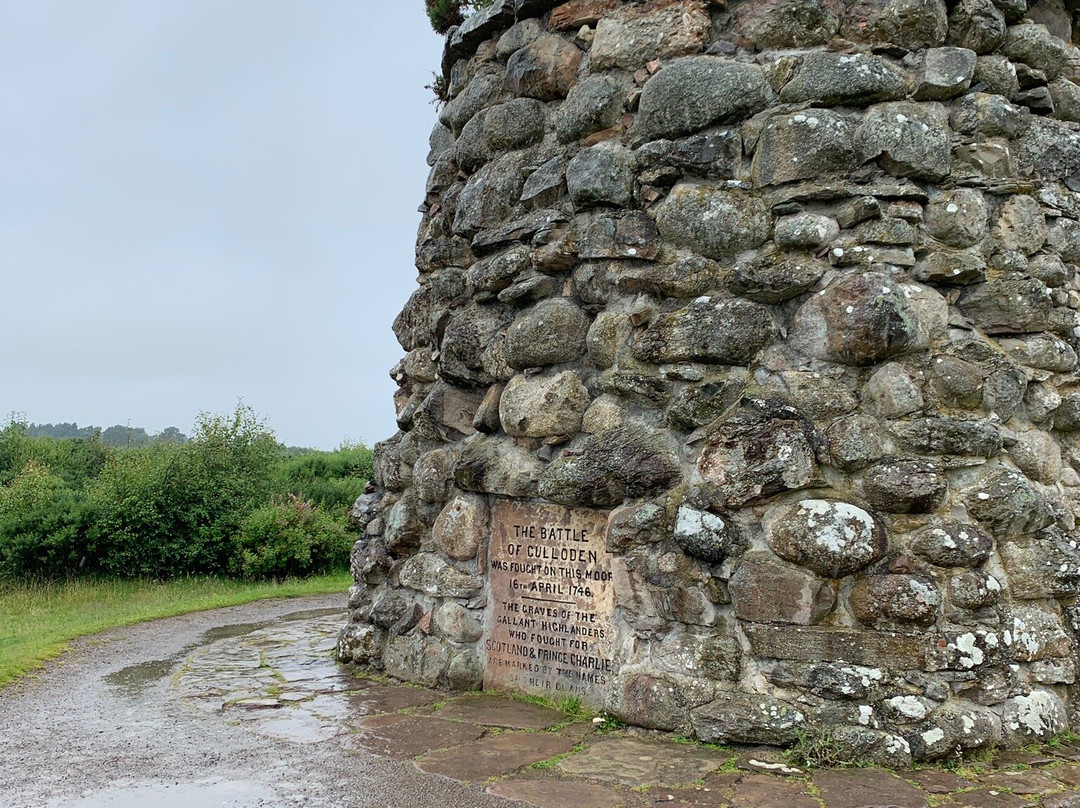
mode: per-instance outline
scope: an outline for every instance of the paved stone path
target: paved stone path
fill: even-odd
[[[875,768],[804,772],[784,764],[776,749],[724,750],[677,742],[658,733],[637,730],[601,731],[592,720],[571,718],[549,707],[488,695],[455,695],[363,677],[333,661],[335,635],[344,618],[338,609],[282,614],[275,620],[217,627],[168,658],[115,669],[103,678],[119,696],[134,700],[153,687],[181,704],[189,722],[210,723],[274,743],[277,750],[318,749],[349,766],[349,760],[390,759],[412,767],[420,781],[443,784],[414,798],[351,800],[349,783],[340,780],[341,795],[325,795],[319,805],[511,805],[503,799],[544,808],[636,808],[659,805],[729,808],[930,808],[1080,808],[1080,746],[1003,754],[982,765],[982,771],[929,769],[893,773]],[[211,804],[242,808],[286,803],[254,779],[213,785],[213,781],[164,787],[128,782],[126,789],[85,790],[77,808]],[[0,805],[25,806],[54,803],[6,802],[3,794],[30,793],[24,780],[21,792],[4,791],[4,774],[0,766]],[[13,736],[5,741],[14,750],[19,746]],[[401,780],[402,790],[418,788]]]

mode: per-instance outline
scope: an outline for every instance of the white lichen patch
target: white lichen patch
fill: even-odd
[[[935,727],[920,734],[924,742],[928,746],[933,746],[933,745],[941,742],[945,736],[944,730],[938,727]]]
[[[961,655],[959,663],[962,667],[969,669],[981,664],[984,660],[984,655],[983,650],[976,645],[977,637],[972,633],[966,633],[957,637],[954,645]]]
[[[909,695],[892,697],[886,700],[885,704],[899,715],[912,720],[921,720],[928,714],[926,705],[918,697]]]

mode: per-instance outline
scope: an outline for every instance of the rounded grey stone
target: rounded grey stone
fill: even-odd
[[[713,124],[739,121],[763,109],[766,104],[766,84],[760,68],[710,56],[695,56],[677,60],[660,71],[647,82],[642,90],[635,133],[643,139],[669,138],[694,133]]]
[[[807,499],[786,510],[767,525],[766,533],[769,546],[780,557],[811,569],[824,577],[839,578],[855,573],[882,557],[887,550],[887,537],[885,529],[869,512],[849,503],[816,499]]]
[[[864,624],[875,625],[882,621],[926,625],[933,623],[937,616],[941,605],[941,596],[934,584],[927,577],[905,574],[870,575],[857,581],[849,596],[849,603],[856,618]]]
[[[785,115],[777,115],[769,118],[759,138],[752,163],[751,174],[755,184],[770,185],[837,174],[846,174],[855,168],[858,162],[853,143],[854,130],[842,116],[829,110],[809,109]]]
[[[991,0],[961,0],[953,8],[949,16],[949,32],[947,43],[969,49],[980,55],[993,53],[1000,45],[1004,38],[1006,27],[1004,16]]]
[[[626,91],[610,77],[592,76],[581,81],[572,88],[556,115],[556,130],[559,140],[564,143],[571,143],[599,131],[613,127],[621,118],[625,102]]]
[[[911,549],[935,565],[946,567],[975,567],[987,560],[993,548],[993,538],[974,525],[958,522],[945,522],[940,525],[927,528],[915,535]]]
[[[681,183],[675,186],[656,212],[656,224],[661,235],[677,245],[686,247],[704,256],[718,260],[729,258],[740,252],[761,246],[769,237],[771,225],[769,210],[761,199],[741,192],[695,183]]]
[[[875,465],[867,471],[863,483],[864,493],[871,506],[890,513],[928,513],[937,509],[943,502],[948,490],[948,482],[939,468],[933,463],[917,460],[902,460]]]
[[[946,114],[942,106],[929,103],[897,102],[877,105],[869,109],[863,121],[856,131],[855,144],[861,162],[876,160],[881,167],[894,175],[939,182],[950,173],[951,135]]]
[[[925,225],[927,232],[936,239],[953,247],[964,248],[978,244],[988,233],[988,211],[984,195],[977,190],[964,188],[946,191],[936,196],[927,207]]]
[[[564,371],[551,377],[516,375],[507,384],[500,399],[499,410],[500,421],[507,434],[517,437],[542,437],[572,435],[580,430],[584,413],[589,403],[588,392],[574,371]]]
[[[674,539],[686,554],[710,563],[719,563],[742,545],[737,528],[731,521],[719,516],[684,504],[678,509],[674,530]]]
[[[798,72],[780,91],[780,100],[785,103],[816,102],[827,105],[862,106],[882,101],[898,100],[906,96],[908,91],[904,77],[884,59],[870,54],[844,54],[821,51],[811,51],[803,56]]]
[[[565,363],[582,356],[586,349],[586,339],[590,324],[589,316],[571,301],[566,298],[558,297],[545,300],[519,314],[507,331],[505,347],[507,362],[511,367],[520,369]]]
[[[623,147],[602,144],[580,151],[566,166],[566,182],[571,199],[578,210],[600,205],[627,206],[633,201],[635,173],[635,162],[633,153]]]
[[[486,148],[492,152],[505,151],[519,149],[540,141],[544,135],[545,120],[543,106],[539,101],[528,98],[518,98],[490,108],[484,112],[483,135]]]

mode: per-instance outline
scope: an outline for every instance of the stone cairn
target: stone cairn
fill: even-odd
[[[1080,481],[1080,85],[1080,52],[1070,43],[1076,0],[729,0],[497,0],[448,34],[441,85],[447,99],[431,137],[430,172],[416,250],[419,285],[393,326],[406,355],[392,370],[399,433],[375,449],[375,482],[353,511],[364,533],[352,555],[351,621],[341,634],[340,656],[399,678],[461,690],[491,685],[495,511],[507,503],[599,518],[612,600],[602,618],[602,677],[583,674],[585,700],[632,724],[723,742],[785,744],[819,730],[854,756],[900,766],[993,744],[1020,745],[1080,725],[1077,671]]]

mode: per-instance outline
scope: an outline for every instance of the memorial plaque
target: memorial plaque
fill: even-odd
[[[615,674],[612,651],[615,637],[610,623],[615,603],[609,552],[605,551],[607,512],[548,505],[535,505],[503,500],[493,507],[489,559],[490,598],[486,619],[484,687],[556,697],[577,696],[585,702],[600,704]]]

